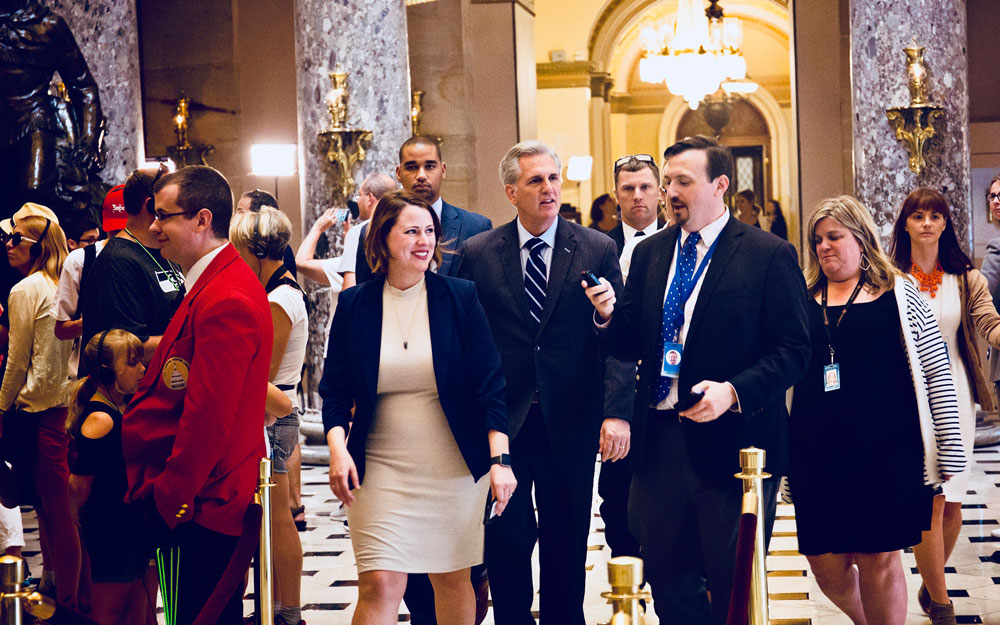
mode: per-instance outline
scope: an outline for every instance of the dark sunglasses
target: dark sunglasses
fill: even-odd
[[[616,160],[614,164],[614,170],[617,171],[626,164],[634,160],[640,162],[650,163],[655,166],[656,163],[654,157],[648,154],[638,154],[634,155],[624,156]]]
[[[18,247],[22,242],[26,241],[30,243],[37,243],[38,241],[29,237],[25,236],[18,232],[10,234],[4,233],[0,233],[0,243],[6,245],[9,241],[12,247]]]

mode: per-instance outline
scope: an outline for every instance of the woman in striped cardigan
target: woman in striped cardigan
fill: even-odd
[[[970,453],[975,441],[976,403],[989,413],[995,409],[992,389],[985,377],[976,342],[979,335],[995,349],[1000,347],[1000,316],[995,308],[986,278],[974,268],[972,262],[959,245],[947,201],[941,193],[929,188],[918,188],[907,196],[895,224],[890,250],[897,268],[914,276],[920,285],[920,293],[935,315],[951,356],[950,365],[956,388],[963,445]],[[933,625],[956,625],[954,607],[948,595],[944,568],[958,538],[962,525],[962,505],[967,498],[969,468],[944,485],[943,493],[935,496],[931,529],[923,534],[923,541],[913,549],[917,565],[924,581],[917,596],[922,609],[931,616]]]
[[[966,461],[959,428],[957,400],[945,345],[933,314],[915,287],[882,251],[871,215],[854,197],[842,196],[822,201],[809,221],[809,261],[805,276],[810,295],[810,319],[813,353],[804,378],[796,385],[790,426],[791,462],[789,482],[795,496],[799,549],[808,559],[822,591],[856,623],[903,624],[906,613],[906,589],[900,551],[921,541],[921,532],[931,526],[932,488],[964,470]],[[861,493],[870,494],[859,507]]]

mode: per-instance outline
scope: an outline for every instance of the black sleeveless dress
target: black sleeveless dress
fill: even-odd
[[[806,555],[859,552],[869,553],[893,551],[919,543],[922,531],[930,528],[932,492],[923,482],[923,449],[917,405],[894,294],[890,290],[873,302],[853,304],[833,335],[836,360],[840,365],[841,389],[824,392],[824,367],[831,362],[821,306],[812,300],[809,309],[812,355],[803,379],[795,387],[790,426],[791,466],[789,478],[795,506],[799,551]],[[843,306],[828,308],[829,319],[838,319]]]
[[[73,474],[93,477],[90,495],[80,511],[81,536],[90,558],[92,579],[96,582],[113,583],[130,582],[143,575],[150,557],[142,550],[140,532],[144,523],[137,507],[124,503],[127,485],[121,438],[122,415],[110,405],[92,399],[84,408],[80,424],[93,412],[103,412],[110,415],[114,424],[112,430],[99,439],[87,439],[78,430],[75,435],[76,458],[72,468]]]

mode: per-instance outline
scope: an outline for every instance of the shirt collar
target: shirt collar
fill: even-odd
[[[547,244],[550,249],[554,249],[555,234],[559,219],[558,216],[547,230],[537,237]],[[536,237],[527,231],[522,224],[518,216],[517,224],[519,239],[519,249],[524,247],[529,240]]]
[[[442,219],[443,203],[443,199],[439,196],[438,198],[431,206],[437,216],[439,221]]]
[[[215,249],[207,253],[198,260],[184,276],[184,284],[186,292],[191,292],[197,281],[215,258],[230,243],[226,242]]]
[[[706,247],[710,247],[715,241],[730,219],[730,212],[727,208],[720,217],[702,228],[699,232],[701,237],[701,241]],[[690,233],[681,228],[681,237],[680,241],[682,246]]]
[[[621,223],[623,228],[624,240],[627,241],[635,237],[638,230],[623,221]],[[655,219],[641,231],[647,236],[656,233],[658,230],[658,221]]]

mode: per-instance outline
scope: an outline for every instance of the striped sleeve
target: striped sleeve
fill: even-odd
[[[966,468],[966,453],[962,444],[956,391],[950,368],[949,354],[932,311],[911,283],[906,282],[904,287],[905,293],[908,325],[913,337],[925,382],[937,449],[939,472],[943,475],[956,475]]]

